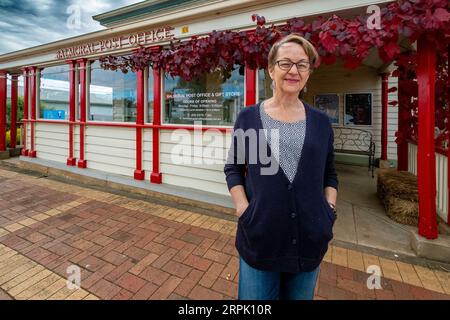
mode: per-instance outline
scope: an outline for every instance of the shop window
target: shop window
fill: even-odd
[[[89,100],[88,116],[91,121],[136,122],[136,74],[133,72],[123,73],[120,71],[105,70],[101,68],[99,62],[96,61],[91,64],[90,71]]]
[[[39,118],[43,119],[60,120],[68,120],[70,111],[69,106],[70,102],[69,69],[69,65],[61,65],[59,66],[48,67],[40,70],[39,85]]]
[[[172,78],[166,75],[164,78],[164,109],[163,111],[164,123],[177,124],[186,124],[190,125],[195,124],[225,126],[233,126],[240,110],[244,107],[244,77],[242,68],[236,68],[225,81],[220,72],[212,72],[190,82],[185,81],[179,77]]]
[[[273,91],[271,86],[272,82],[272,80],[267,70],[265,69],[261,69],[259,70],[258,71],[258,101],[261,102],[273,96]]]
[[[153,71],[150,67],[148,71],[147,86],[148,89],[147,94],[148,105],[147,114],[147,122],[151,123],[153,122],[154,102],[154,82]]]

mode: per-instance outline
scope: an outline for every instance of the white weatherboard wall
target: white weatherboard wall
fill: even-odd
[[[61,124],[57,123],[35,123],[35,148],[37,152],[37,157],[43,159],[66,163],[69,155],[69,125],[64,123]]]
[[[85,132],[85,158],[87,161],[87,167],[89,168],[133,177],[136,163],[135,156],[135,151],[136,147],[135,140],[135,128],[96,126],[91,126],[87,125]]]
[[[311,75],[307,85],[307,93],[305,96],[305,100],[312,105],[314,104],[314,96],[317,94],[334,93],[338,94],[340,99],[339,108],[340,126],[344,125],[344,93],[372,93],[372,126],[347,126],[350,128],[359,128],[371,132],[376,146],[376,152],[375,157],[381,157],[381,129],[382,117],[381,112],[382,96],[381,92],[382,88],[382,84],[381,77],[375,69],[362,65],[358,68],[354,70],[344,69],[342,62],[331,65],[322,65]],[[388,160],[397,160],[397,147],[395,141],[395,133],[398,127],[398,112],[396,107],[388,107]],[[397,78],[389,77],[389,87],[396,86]],[[389,97],[390,101],[396,100],[396,93],[392,93]]]
[[[143,141],[142,146],[143,152],[142,156],[143,162],[142,166],[145,171],[145,181],[149,181],[152,170],[153,164],[152,158],[153,156],[153,134],[152,129],[143,129],[143,134],[142,132],[143,137]]]
[[[448,223],[448,203],[449,199],[448,182],[448,158],[441,154],[435,152],[436,162],[436,191],[437,189],[436,203],[438,215],[445,221]],[[418,150],[417,145],[412,143],[408,143],[408,171],[416,175],[417,175],[417,154]]]
[[[226,158],[231,141],[231,133],[228,134],[218,131],[202,133],[199,131],[177,130],[174,134],[172,130],[161,130],[160,139],[160,170],[162,174],[163,183],[181,186],[221,194],[228,195],[228,190],[225,181],[225,176],[223,170]],[[185,157],[186,162],[180,164],[177,155]]]

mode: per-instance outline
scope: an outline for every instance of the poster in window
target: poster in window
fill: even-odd
[[[325,112],[328,116],[332,124],[339,124],[339,95],[337,94],[317,94],[314,98],[314,104],[316,108]]]
[[[348,126],[357,125],[368,126],[372,125],[372,93],[349,93],[345,95],[345,120],[344,118],[345,125],[350,125]]]

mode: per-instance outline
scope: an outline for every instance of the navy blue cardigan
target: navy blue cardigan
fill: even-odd
[[[328,186],[337,189],[338,183],[334,163],[333,132],[328,116],[324,113],[304,103],[306,114],[306,132],[304,144],[296,175],[291,184],[277,162],[278,170],[275,175],[261,175],[261,168],[271,166],[260,162],[259,155],[257,161],[249,161],[249,139],[245,139],[245,144],[237,143],[237,135],[233,135],[231,147],[235,151],[233,159],[229,159],[224,168],[228,189],[238,185],[243,185],[250,204],[238,220],[236,247],[240,255],[250,266],[262,270],[294,273],[313,270],[320,264],[328,248],[328,243],[333,238],[332,228],[336,218],[324,195],[324,188]],[[259,104],[242,109],[234,125],[234,133],[238,129],[254,129],[258,131],[263,128],[259,112]],[[245,156],[245,164],[240,164],[237,160],[239,151]],[[257,135],[258,139],[264,139],[268,154],[274,161],[265,137]],[[238,146],[244,146],[245,150],[237,150]]]

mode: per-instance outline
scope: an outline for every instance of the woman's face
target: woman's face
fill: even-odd
[[[279,47],[276,59],[279,63],[275,63],[273,67],[268,69],[270,76],[275,82],[275,88],[278,93],[291,95],[294,94],[298,95],[305,85],[310,75],[309,62],[308,56],[302,46],[296,43],[285,43]],[[300,69],[304,69],[306,66],[306,70],[298,70],[295,64],[288,70],[284,70],[290,61],[291,62],[303,65]]]

